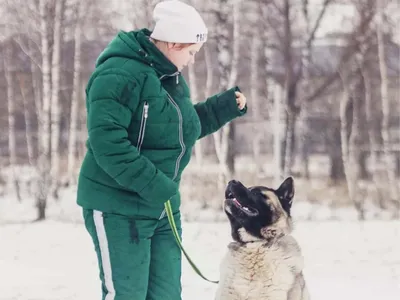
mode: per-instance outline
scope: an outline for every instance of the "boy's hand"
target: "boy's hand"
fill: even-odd
[[[241,111],[242,110],[245,108],[246,104],[246,98],[241,92],[237,92],[237,90],[235,93],[236,97],[236,101],[238,105],[238,107]]]

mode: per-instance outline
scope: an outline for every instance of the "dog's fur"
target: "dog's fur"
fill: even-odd
[[[238,181],[230,181],[226,189],[224,208],[231,225],[233,242],[229,244],[227,253],[221,264],[220,277],[216,300],[310,300],[303,275],[303,259],[299,245],[291,235],[292,225],[290,211],[294,194],[293,178],[288,177],[277,190],[262,186],[256,186],[248,188]]]

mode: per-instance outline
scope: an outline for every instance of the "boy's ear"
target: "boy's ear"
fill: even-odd
[[[294,195],[294,181],[292,177],[287,177],[283,182],[276,191],[276,193],[284,206],[289,205],[289,207],[291,206]]]

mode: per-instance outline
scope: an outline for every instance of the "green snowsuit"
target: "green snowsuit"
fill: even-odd
[[[188,87],[183,77],[177,69],[155,46],[149,39],[150,31],[144,29],[133,32],[120,32],[100,55],[86,89],[87,123],[88,133],[87,152],[81,167],[78,185],[78,205],[82,206],[86,227],[92,237],[98,257],[104,300],[180,300],[181,254],[175,241],[164,210],[164,203],[170,198],[176,224],[181,233],[179,185],[183,169],[187,166],[195,140],[214,132],[233,119],[244,114],[247,109],[240,111],[237,106],[234,93],[237,87],[211,97],[199,104],[192,104]]]

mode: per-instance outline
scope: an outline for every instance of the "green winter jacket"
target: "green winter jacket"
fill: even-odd
[[[246,112],[246,108],[240,112],[237,106],[234,93],[237,87],[209,98],[205,101],[196,105],[192,104],[188,87],[183,77],[177,69],[156,47],[149,39],[150,31],[143,29],[138,31],[128,32],[120,32],[103,51],[96,62],[96,68],[88,82],[86,90],[87,125],[88,130],[87,151],[81,167],[78,184],[77,203],[84,208],[125,215],[159,218],[164,209],[164,203],[170,198],[174,212],[178,210],[180,205],[179,185],[182,172],[189,162],[193,146],[196,140],[216,131],[228,122]]]

